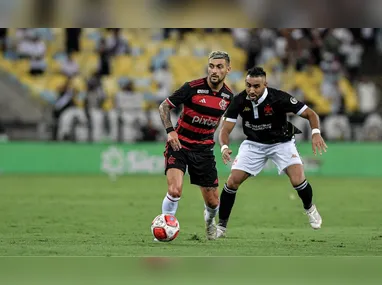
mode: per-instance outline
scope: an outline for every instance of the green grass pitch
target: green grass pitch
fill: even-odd
[[[119,177],[114,183],[106,176],[0,176],[0,256],[268,256],[382,256],[382,178],[348,178],[308,177],[314,191],[314,200],[323,218],[322,230],[312,230],[303,211],[300,200],[285,176],[279,177],[260,176],[247,181],[239,190],[229,225],[228,238],[214,241],[207,241],[204,234],[203,203],[199,188],[189,184],[188,176],[185,177],[184,188],[177,215],[181,228],[178,238],[170,243],[154,243],[150,230],[151,220],[161,212],[161,204],[166,191],[166,183],[165,176],[150,176],[140,175]],[[221,177],[220,181],[221,187],[227,177]]]

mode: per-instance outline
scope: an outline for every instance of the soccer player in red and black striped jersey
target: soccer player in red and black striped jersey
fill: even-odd
[[[233,99],[233,93],[224,82],[226,76],[230,70],[230,58],[226,52],[216,51],[209,54],[208,65],[208,73],[207,77],[187,82],[161,103],[159,110],[162,121],[168,135],[165,152],[165,158],[166,162],[165,173],[167,177],[168,191],[162,205],[162,213],[175,215],[182,192],[183,178],[187,168],[190,176],[190,182],[200,187],[205,203],[204,217],[206,224],[207,239],[216,239],[216,230],[215,217],[218,211],[219,204],[218,179],[215,158],[213,151],[214,145],[214,134],[223,115]],[[170,110],[183,104],[183,111],[174,129],[170,117]]]

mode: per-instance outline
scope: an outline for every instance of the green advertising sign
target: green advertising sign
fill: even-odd
[[[163,174],[164,166],[164,159],[163,155],[164,143],[126,144],[117,145],[70,143],[27,143],[12,142],[0,144],[0,173],[11,174],[98,174],[106,173],[114,175],[132,174],[136,173],[143,174]],[[335,143],[329,144],[328,152],[317,156],[313,155],[310,143],[299,143],[297,146],[304,163],[306,172],[310,174],[329,175],[362,176],[382,176],[382,169],[379,165],[379,161],[382,161],[382,144]],[[221,175],[229,174],[230,168],[221,161],[218,145],[215,151],[218,170]],[[265,175],[277,175],[277,170],[272,161],[268,161],[263,171]],[[235,155],[240,145],[236,144],[232,146]]]

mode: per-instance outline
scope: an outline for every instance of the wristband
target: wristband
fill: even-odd
[[[223,145],[221,148],[221,152],[222,154],[224,150],[229,148],[228,145]]]
[[[316,133],[320,134],[321,133],[319,129],[318,128],[314,128],[313,130],[312,128],[312,135],[314,134],[318,134]]]
[[[173,131],[175,131],[173,127],[168,127],[170,128],[166,128],[166,132],[167,134]]]

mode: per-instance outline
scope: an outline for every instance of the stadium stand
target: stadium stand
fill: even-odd
[[[53,140],[98,141],[107,140],[136,141],[141,139],[141,129],[148,121],[153,122],[152,127],[161,130],[160,120],[156,111],[157,104],[184,82],[205,75],[207,56],[210,51],[220,49],[228,52],[232,60],[232,70],[227,79],[227,83],[236,93],[244,88],[244,75],[247,68],[255,64],[263,66],[267,72],[270,86],[286,90],[313,107],[326,121],[323,125],[327,130],[328,139],[336,140],[351,139],[368,139],[367,135],[360,135],[355,130],[363,124],[378,124],[378,119],[367,118],[370,114],[380,119],[380,92],[376,78],[381,78],[381,68],[372,74],[363,73],[370,65],[381,64],[382,29],[105,29],[89,28],[81,29],[40,28],[36,29],[6,29],[6,45],[0,60],[0,67],[7,76],[27,90],[30,95],[52,112]],[[370,107],[365,107],[364,98],[376,102]],[[233,138],[240,139],[239,131]],[[374,134],[369,139],[381,137]],[[299,119],[293,118],[300,125]]]

